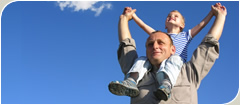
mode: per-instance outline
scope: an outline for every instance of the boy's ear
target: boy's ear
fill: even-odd
[[[180,31],[182,31],[184,29],[185,25],[183,24],[181,24],[180,27]]]
[[[185,24],[181,24],[180,26],[183,30],[185,28]]]

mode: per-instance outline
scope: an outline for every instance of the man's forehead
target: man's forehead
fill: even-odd
[[[150,35],[148,39],[149,40],[155,38],[162,38],[169,37],[166,33],[162,32],[158,31],[160,32],[155,32],[151,34]]]
[[[172,46],[173,44],[171,37],[167,34],[167,33],[159,31],[155,31],[157,32],[153,32],[152,35],[151,33],[146,42],[146,44],[149,43],[156,41],[160,41],[171,44]]]

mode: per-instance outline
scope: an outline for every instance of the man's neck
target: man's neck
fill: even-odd
[[[158,70],[161,64],[159,65],[155,66],[157,65],[151,65],[153,66],[152,69],[154,73],[155,71],[155,74]]]

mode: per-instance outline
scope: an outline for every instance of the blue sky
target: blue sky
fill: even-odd
[[[207,1],[193,2],[187,1],[183,2],[157,1],[112,1],[90,2],[83,4],[74,2],[64,3],[60,3],[53,1],[34,1],[19,1],[8,4],[4,9],[2,13],[1,24],[1,103],[4,104],[126,104],[130,103],[130,98],[126,96],[118,96],[111,94],[108,90],[108,83],[113,80],[122,80],[124,76],[117,61],[117,49],[119,45],[118,38],[118,23],[119,17],[125,7],[130,6],[137,9],[137,15],[146,23],[155,29],[165,31],[164,24],[166,17],[171,10],[177,10],[181,12],[186,20],[185,32],[196,25],[210,12],[210,6],[219,1]],[[237,95],[239,86],[239,1],[229,1],[225,2],[221,1],[222,5],[226,6],[228,12],[222,36],[220,40],[220,56],[209,73],[203,80],[198,91],[198,99],[200,104],[222,104],[230,102]],[[144,44],[148,36],[142,29],[138,27],[134,21],[130,21],[129,25],[131,33],[136,42],[139,56],[145,56],[145,49]],[[188,52],[188,61],[191,57],[193,52],[206,34],[214,21],[214,16],[207,26],[194,38],[190,44]]]

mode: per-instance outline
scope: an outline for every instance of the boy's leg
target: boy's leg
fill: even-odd
[[[144,75],[147,71],[148,70],[151,68],[151,65],[148,59],[146,58],[148,57],[142,56],[138,58],[137,58],[134,64],[130,70],[129,71],[126,77],[127,79],[130,75],[130,77],[134,78],[136,83],[138,84],[140,80],[144,77]]]
[[[181,68],[183,64],[183,61],[181,57],[175,54],[176,55],[173,55],[169,58],[168,59],[163,61],[160,67],[158,72],[157,73],[157,78],[160,85],[159,89],[154,93],[157,98],[159,99],[168,100],[168,99],[170,96],[172,87],[175,85],[177,78],[180,72]]]
[[[120,95],[134,97],[138,95],[139,93],[139,91],[137,87],[138,82],[142,79],[145,73],[151,66],[149,62],[146,57],[140,57],[137,59],[136,60],[134,64],[126,76],[125,80],[123,81],[113,81],[109,84],[109,88],[110,92],[116,95]]]
[[[139,89],[138,91],[137,85],[134,78],[133,78],[129,76],[129,77],[122,81],[113,81],[108,85],[109,89],[110,92],[116,95],[125,96],[135,97],[136,96],[139,94]],[[137,74],[139,73],[134,73]]]

